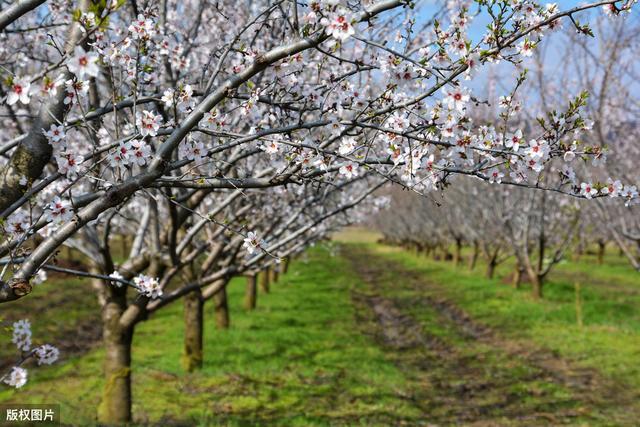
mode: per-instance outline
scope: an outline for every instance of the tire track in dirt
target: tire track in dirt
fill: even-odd
[[[405,396],[423,410],[426,420],[437,425],[445,424],[484,426],[529,425],[584,425],[585,419],[589,420],[587,425],[640,425],[640,411],[637,404],[638,396],[592,369],[582,367],[528,341],[505,338],[498,332],[478,322],[449,300],[424,294],[428,288],[430,294],[441,294],[442,285],[431,283],[419,273],[405,268],[379,255],[373,254],[362,247],[350,246],[341,252],[351,263],[354,270],[365,285],[351,293],[363,333],[371,335],[384,346],[390,358],[410,379],[411,396]],[[436,336],[425,329],[422,324],[406,313],[417,306],[433,311],[436,315],[438,324],[452,328],[465,341],[462,346]],[[411,298],[393,297],[394,292],[407,291],[416,292]],[[548,386],[567,391],[566,395],[549,393]],[[395,288],[389,290],[388,275],[402,279],[390,284]]]

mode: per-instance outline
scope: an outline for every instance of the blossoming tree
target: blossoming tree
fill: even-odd
[[[189,329],[197,330],[203,301],[216,295],[222,300],[230,276],[258,271],[314,242],[385,182],[396,182],[420,195],[447,187],[455,174],[471,175],[492,182],[554,190],[583,198],[607,196],[635,202],[638,192],[626,181],[614,195],[596,187],[575,186],[564,174],[559,184],[544,181],[547,165],[568,154],[599,158],[603,152],[597,144],[572,144],[591,125],[582,112],[586,95],[572,94],[561,111],[552,112],[534,128],[519,128],[511,118],[521,113],[517,100],[518,78],[503,96],[501,117],[488,126],[478,126],[472,118],[478,99],[464,81],[482,78],[486,63],[515,63],[533,53],[546,35],[567,22],[584,35],[592,30],[577,19],[583,11],[600,7],[613,16],[629,14],[633,1],[600,1],[565,10],[528,1],[477,1],[473,9],[466,1],[452,1],[436,12],[410,1],[392,0],[354,2],[326,1],[251,1],[244,8],[231,1],[24,1],[16,2],[0,12],[2,73],[2,116],[5,139],[0,147],[0,217],[2,221],[0,303],[15,302],[27,296],[43,271],[56,268],[52,260],[61,246],[73,247],[88,259],[88,271],[65,271],[90,278],[103,308],[107,384],[100,413],[101,422],[126,422],[131,419],[130,352],[135,323],[183,296],[191,314]],[[471,37],[471,27],[477,14],[491,21],[482,37]],[[128,253],[116,254],[112,242],[125,241]],[[198,334],[185,345],[197,353]]]

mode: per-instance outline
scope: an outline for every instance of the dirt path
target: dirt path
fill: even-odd
[[[361,247],[351,246],[342,251],[364,284],[354,289],[352,296],[363,333],[371,335],[384,346],[389,356],[408,378],[409,399],[424,412],[426,422],[443,425],[505,426],[512,425],[532,426],[547,425],[638,425],[640,418],[636,395],[603,377],[597,371],[580,367],[548,350],[536,346],[529,341],[509,339],[475,321],[452,302],[432,295],[443,295],[436,291],[442,286],[427,281],[425,277]]]

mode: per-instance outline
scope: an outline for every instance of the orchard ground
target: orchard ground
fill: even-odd
[[[534,301],[526,284],[515,290],[502,279],[513,270],[508,263],[500,267],[494,280],[485,279],[481,262],[474,271],[397,248],[376,243],[377,235],[353,228],[336,236],[335,241],[315,247],[293,262],[288,274],[258,298],[258,309],[248,313],[242,308],[245,280],[237,277],[230,285],[231,330],[215,330],[211,305],[206,310],[204,368],[196,373],[185,373],[181,367],[183,329],[181,304],[175,304],[140,325],[135,335],[133,355],[134,418],[137,424],[186,425],[478,425],[637,425],[640,419],[640,312],[640,279],[612,249],[601,266],[596,264],[593,254],[562,263],[551,275],[543,301]],[[61,403],[63,423],[74,425],[94,425],[103,383],[101,368],[103,352],[99,340],[99,312],[88,283],[53,275],[49,283],[34,290],[38,295],[20,300],[2,313],[6,320],[30,317],[36,338],[62,346],[64,360],[58,365],[30,370],[30,380],[23,389],[0,391],[0,403]],[[0,352],[2,362],[8,361],[12,351],[4,345]],[[3,331],[5,343],[10,341],[10,331]],[[575,283],[581,284],[577,300]]]

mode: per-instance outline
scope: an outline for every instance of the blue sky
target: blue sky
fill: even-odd
[[[486,25],[490,22],[490,18],[487,13],[482,13],[475,18],[470,28],[469,36],[475,41],[478,41],[484,32]],[[419,2],[420,18],[424,21],[430,18],[438,11],[445,0],[424,0]],[[594,0],[589,2],[579,1],[557,0],[559,1],[539,2],[541,4],[552,3],[556,3],[561,11],[569,9],[588,3],[598,1]],[[478,8],[477,3],[472,3],[471,11],[476,12]]]
[[[558,53],[567,40],[566,36],[560,33],[552,33],[543,39],[543,46],[547,52],[544,58],[545,67],[559,67],[563,66],[562,58]],[[470,27],[469,35],[473,42],[478,42],[484,34],[487,26],[491,19],[488,14],[483,12],[474,18]],[[422,0],[416,9],[420,13],[418,23],[424,22],[433,17],[434,13],[440,10],[445,0]],[[518,72],[512,64],[504,64],[495,69],[496,73],[506,77],[505,86],[510,87],[513,83]],[[478,75],[478,76],[465,84],[474,90],[478,95],[485,93],[486,79],[481,76],[487,76],[487,65]],[[556,3],[561,11],[573,8],[584,4],[594,2],[598,0],[584,1],[577,1],[559,0],[548,3]],[[590,12],[583,12],[575,17],[580,21],[589,22],[589,14],[602,14],[601,8],[597,8]],[[639,16],[638,11],[639,7],[636,7],[629,17],[623,18],[637,23]],[[572,24],[568,18],[564,18],[562,31],[571,30]],[[525,60],[522,64],[524,68],[529,68],[533,65],[531,60]],[[472,13],[477,12],[478,6],[474,1],[471,8]],[[597,40],[589,38],[589,42],[597,46]],[[633,82],[634,86],[638,86],[637,82]],[[547,2],[538,2],[542,5]],[[597,38],[597,30],[593,28],[596,33]]]

